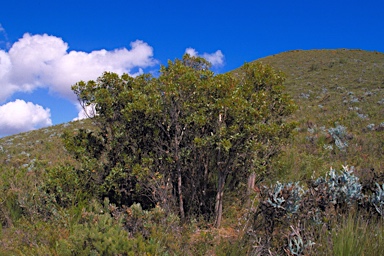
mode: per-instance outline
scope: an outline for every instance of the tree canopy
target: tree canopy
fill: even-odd
[[[106,72],[95,81],[79,82],[72,87],[83,107],[94,107],[96,114],[92,118],[97,127],[97,131],[81,131],[75,136],[66,135],[66,146],[81,162],[83,171],[101,197],[109,197],[113,203],[129,205],[137,201],[146,207],[157,205],[168,211],[178,212],[182,220],[190,216],[200,215],[213,220],[216,226],[220,226],[222,216],[224,192],[226,188],[240,188],[252,174],[265,175],[271,161],[280,151],[285,139],[289,137],[295,125],[286,118],[294,111],[295,107],[290,97],[283,92],[284,75],[261,63],[247,63],[236,72],[216,75],[211,71],[209,62],[202,58],[184,55],[182,59],[168,62],[168,66],[161,66],[159,78],[146,74],[134,78],[127,75],[119,75]]]

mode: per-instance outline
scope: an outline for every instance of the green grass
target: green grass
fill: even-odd
[[[39,168],[53,167],[62,164],[75,164],[75,163],[71,156],[65,151],[61,136],[66,131],[71,132],[75,134],[79,128],[88,129],[94,129],[91,120],[84,120],[80,121],[62,124],[28,132],[6,137],[0,138],[0,164],[8,168],[26,168],[31,171],[34,169]]]
[[[296,136],[287,147],[286,154],[281,161],[285,163],[282,167],[286,168],[290,165],[290,170],[285,169],[283,173],[284,177],[275,177],[281,179],[299,179],[312,175],[314,171],[318,176],[328,170],[330,166],[339,166],[343,164],[353,165],[361,171],[372,168],[379,173],[383,173],[384,169],[382,157],[384,153],[384,135],[382,128],[378,128],[384,121],[384,53],[342,49],[337,50],[290,51],[258,60],[264,64],[268,64],[284,72],[287,76],[285,85],[288,93],[293,97],[299,108],[292,118],[299,123]],[[350,136],[346,152],[340,152],[329,142],[325,131],[338,125],[345,126]],[[329,144],[333,146],[334,150],[327,150],[323,147]],[[375,125],[373,130],[366,128],[371,124]],[[311,134],[309,130],[315,130]]]
[[[364,220],[355,216],[350,215],[341,223],[340,227],[332,232],[333,250],[333,255],[348,256],[359,255],[382,255],[384,251],[384,228],[382,221],[378,222],[370,220]]]

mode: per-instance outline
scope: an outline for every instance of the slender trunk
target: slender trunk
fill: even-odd
[[[220,146],[217,152],[217,158],[218,178],[218,185],[216,197],[215,208],[215,225],[218,229],[220,227],[222,218],[223,198],[223,196],[225,181],[226,172],[224,171],[223,164],[221,156],[221,149]],[[218,126],[219,130],[222,125],[223,125],[223,121],[225,120],[225,113],[219,113],[218,120]],[[219,141],[220,139],[220,134],[219,136]]]
[[[182,184],[182,180],[181,169],[179,166],[177,171],[178,179],[178,189],[179,203],[179,207],[181,220],[184,220],[185,216],[183,202]]]
[[[218,183],[218,188],[216,197],[215,210],[215,225],[217,228],[220,227],[222,218],[223,200],[224,189],[225,181],[225,175],[223,172],[219,172]]]
[[[256,173],[252,172],[248,177],[247,188],[247,205],[249,208],[250,204],[250,196],[254,190],[255,183],[256,177]]]
[[[184,220],[185,216],[184,208],[183,203],[182,181],[181,165],[180,161],[179,150],[179,145],[176,135],[175,138],[175,151],[177,174],[177,180],[179,205],[180,216],[181,220]]]
[[[205,198],[207,194],[207,190],[208,176],[208,155],[205,160],[204,166],[204,170],[203,187],[203,194],[204,198]]]
[[[168,212],[171,208],[171,202],[169,202],[169,197],[172,192],[172,184],[171,179],[169,176],[165,181],[165,188],[162,199],[161,201],[163,205],[163,209],[168,210]]]

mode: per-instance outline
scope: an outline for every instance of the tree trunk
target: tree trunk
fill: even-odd
[[[223,197],[225,181],[225,175],[223,172],[219,172],[218,183],[218,188],[216,197],[215,210],[215,225],[218,229],[220,227],[222,218],[223,201]]]
[[[247,204],[246,204],[249,208],[250,204],[250,196],[254,190],[255,183],[256,177],[256,173],[252,172],[248,177],[247,188]]]
[[[182,221],[185,219],[185,215],[183,203],[182,181],[181,165],[180,161],[179,144],[179,140],[177,136],[174,137],[175,143],[175,157],[177,173],[177,186],[179,205],[180,217]],[[180,129],[179,126],[176,126],[176,130],[178,133]]]
[[[184,220],[185,216],[183,202],[182,184],[182,179],[181,170],[179,166],[178,167],[177,173],[178,179],[178,188],[179,206],[181,220]]]
[[[203,193],[204,199],[205,199],[207,195],[207,191],[208,175],[208,155],[205,160],[204,166],[204,170],[203,187]]]

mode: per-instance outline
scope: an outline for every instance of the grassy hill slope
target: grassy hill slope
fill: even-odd
[[[82,120],[84,121],[79,121],[62,124],[41,129],[18,134],[16,135],[0,138],[0,165],[4,168],[26,168],[30,171],[37,168],[36,163],[38,163],[38,168],[51,167],[57,166],[61,164],[76,164],[72,158],[65,150],[62,142],[61,135],[66,131],[75,133],[79,129],[94,129],[91,120]]]
[[[384,150],[384,53],[342,49],[338,50],[290,51],[257,60],[270,65],[284,72],[287,76],[285,85],[288,93],[293,97],[298,106],[298,110],[292,118],[298,122],[297,134],[287,149],[281,168],[284,179],[306,179],[315,172],[323,173],[331,166],[339,168],[342,164],[355,166],[361,173],[370,168],[381,174],[384,170],[384,164],[382,157]],[[339,136],[341,141],[345,143],[345,148],[341,149],[337,147],[335,138],[330,133],[330,129],[336,128],[345,127],[345,134]]]

